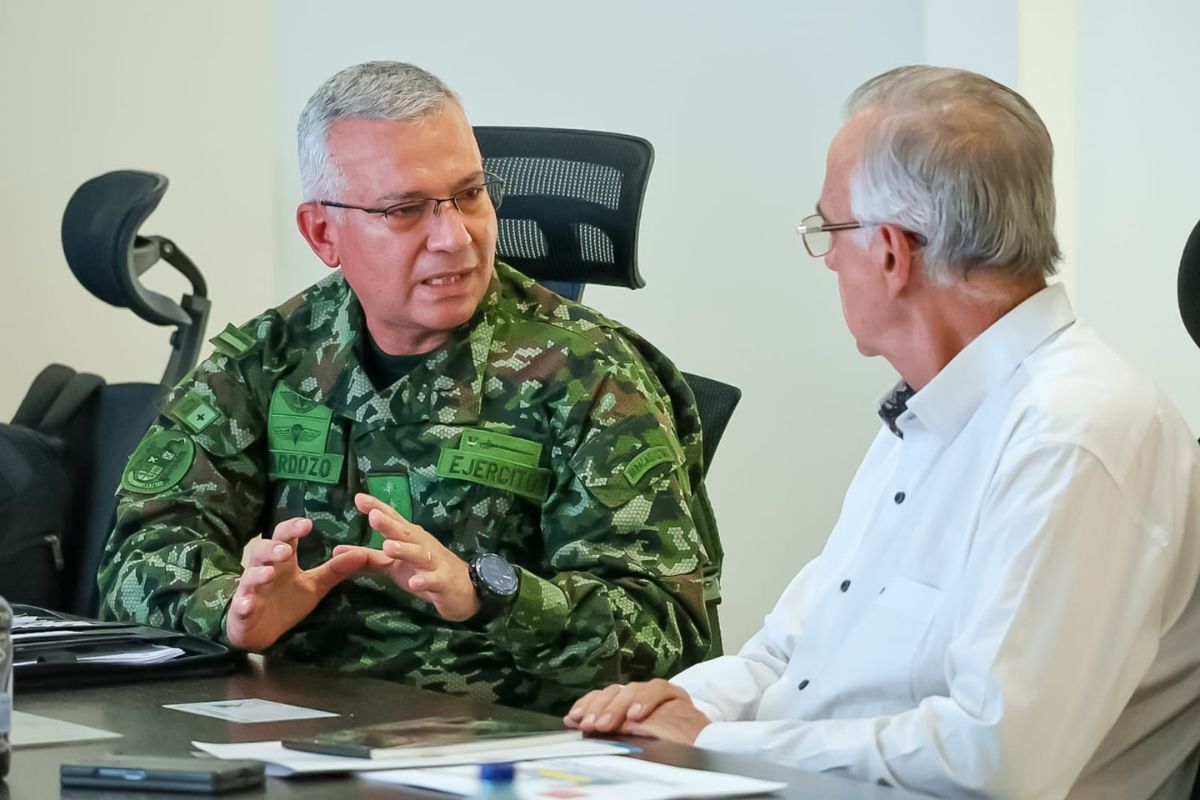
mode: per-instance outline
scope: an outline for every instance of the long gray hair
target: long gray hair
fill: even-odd
[[[406,121],[432,116],[442,110],[448,102],[461,105],[458,96],[433,74],[410,64],[391,61],[372,61],[343,69],[329,79],[312,95],[301,113],[297,127],[299,166],[305,200],[337,200],[342,189],[343,177],[328,150],[328,131],[335,121],[350,119]]]
[[[847,118],[864,111],[882,112],[868,134],[863,160],[850,179],[851,208],[857,220],[867,223],[890,222],[926,237],[923,262],[926,273],[935,284],[948,285],[962,279],[969,270],[983,269],[1018,279],[1053,275],[1061,255],[1054,233],[1055,205],[1052,177],[1053,144],[1041,119],[1023,96],[992,80],[969,71],[923,66],[900,67],[871,79],[854,91],[846,104]]]

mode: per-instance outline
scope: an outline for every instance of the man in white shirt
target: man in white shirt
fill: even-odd
[[[875,77],[850,96],[846,123],[830,147],[818,212],[801,226],[807,248],[836,274],[845,318],[862,354],[887,357],[902,379],[880,406],[884,424],[847,491],[842,512],[823,552],[793,579],[758,633],[736,654],[697,665],[667,681],[612,686],[581,698],[565,721],[588,732],[620,731],[764,757],[797,766],[944,796],[1121,798],[1186,798],[1195,772],[1200,729],[1200,449],[1172,404],[1076,320],[1062,285],[1046,285],[1060,255],[1055,241],[1051,138],[1034,110],[1018,94],[978,74],[930,67],[907,67]]]

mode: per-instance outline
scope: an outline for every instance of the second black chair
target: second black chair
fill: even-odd
[[[188,257],[168,238],[138,235],[138,228],[159,204],[169,183],[164,175],[127,170],[108,173],[83,183],[70,199],[63,216],[62,237],[65,256],[75,276],[92,294],[111,305],[130,309],[150,323],[172,327],[169,362],[159,382],[111,384],[60,365],[51,365],[34,381],[12,424],[52,434],[64,443],[63,458],[70,471],[69,497],[58,498],[68,520],[60,534],[61,555],[49,607],[93,617],[100,607],[95,574],[115,518],[115,491],[128,458],[157,414],[157,404],[167,391],[195,365],[210,309],[204,279]],[[140,276],[161,259],[188,277],[192,289],[178,303],[141,285]],[[70,418],[48,423],[46,414],[68,408]],[[1,542],[7,528],[0,530]]]

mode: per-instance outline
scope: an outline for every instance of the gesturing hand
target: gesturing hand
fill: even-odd
[[[334,555],[353,552],[362,554],[369,569],[385,573],[402,589],[432,604],[440,616],[451,621],[463,621],[475,615],[479,609],[479,600],[469,576],[467,564],[432,535],[419,526],[405,519],[391,507],[370,495],[361,492],[354,497],[357,509],[368,515],[368,525],[386,538],[382,551],[360,546],[342,545],[335,548]]]
[[[295,542],[312,531],[312,521],[304,518],[294,518],[278,523],[270,538],[255,542],[250,546],[248,564],[240,579],[226,617],[226,634],[232,645],[243,649],[257,651],[265,649],[310,613],[333,587],[366,567],[367,559],[364,554],[356,552],[337,553],[328,561],[310,570],[301,570],[296,555]]]

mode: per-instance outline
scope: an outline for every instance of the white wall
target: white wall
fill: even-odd
[[[1200,426],[1200,354],[1182,326],[1176,302],[1176,281],[1180,255],[1190,231],[1200,217],[1200,53],[1195,40],[1200,27],[1200,5],[1192,0],[1161,0],[1136,6],[1116,0],[1093,0],[1080,4],[1077,138],[1079,244],[1077,300],[1081,313],[1120,352],[1164,387],[1196,431]]]
[[[215,304],[210,333],[270,306],[326,273],[295,232],[294,119],[311,91],[337,68],[372,58],[404,58],[436,71],[463,95],[473,122],[596,128],[636,133],[652,140],[658,152],[644,211],[640,261],[649,285],[638,293],[593,286],[586,300],[639,329],[688,369],[737,384],[746,392],[709,477],[727,551],[725,625],[733,646],[750,634],[798,567],[819,550],[838,512],[843,489],[876,427],[873,405],[894,378],[887,365],[859,357],[842,323],[833,276],[806,254],[792,229],[819,193],[825,149],[847,93],[864,78],[897,64],[923,62],[974,68],[1025,91],[1044,114],[1058,145],[1059,164],[1072,163],[1059,190],[1079,231],[1076,306],[1108,339],[1166,387],[1192,421],[1200,420],[1200,362],[1174,311],[1174,272],[1182,242],[1199,214],[1196,87],[1200,58],[1186,34],[1200,28],[1200,9],[1190,0],[1168,0],[1131,9],[1116,0],[1097,0],[1076,11],[1074,0],[880,0],[837,3],[773,0],[707,8],[680,0],[567,4],[545,0],[435,4],[275,0],[271,3],[0,0],[0,230],[9,249],[0,290],[0,419],[8,418],[37,369],[54,359],[93,369],[111,379],[156,379],[166,360],[166,332],[97,302],[76,285],[62,261],[57,232],[62,207],[78,183],[109,168],[138,167],[166,172],[173,186],[144,231],[172,236],[204,268]]]
[[[54,360],[114,380],[159,380],[169,355],[168,332],[94,299],[73,278],[63,257],[59,235],[62,212],[70,195],[84,180],[114,169],[141,169],[166,173],[172,184],[141,232],[171,237],[203,270],[214,305],[210,331],[258,312],[274,299],[275,142],[270,134],[274,108],[268,6],[231,0],[182,3],[129,0],[121,2],[2,0],[0,7],[0,226],[6,257],[0,268],[0,419],[9,420],[37,371]],[[148,283],[177,300],[188,285],[164,263],[147,274]]]

